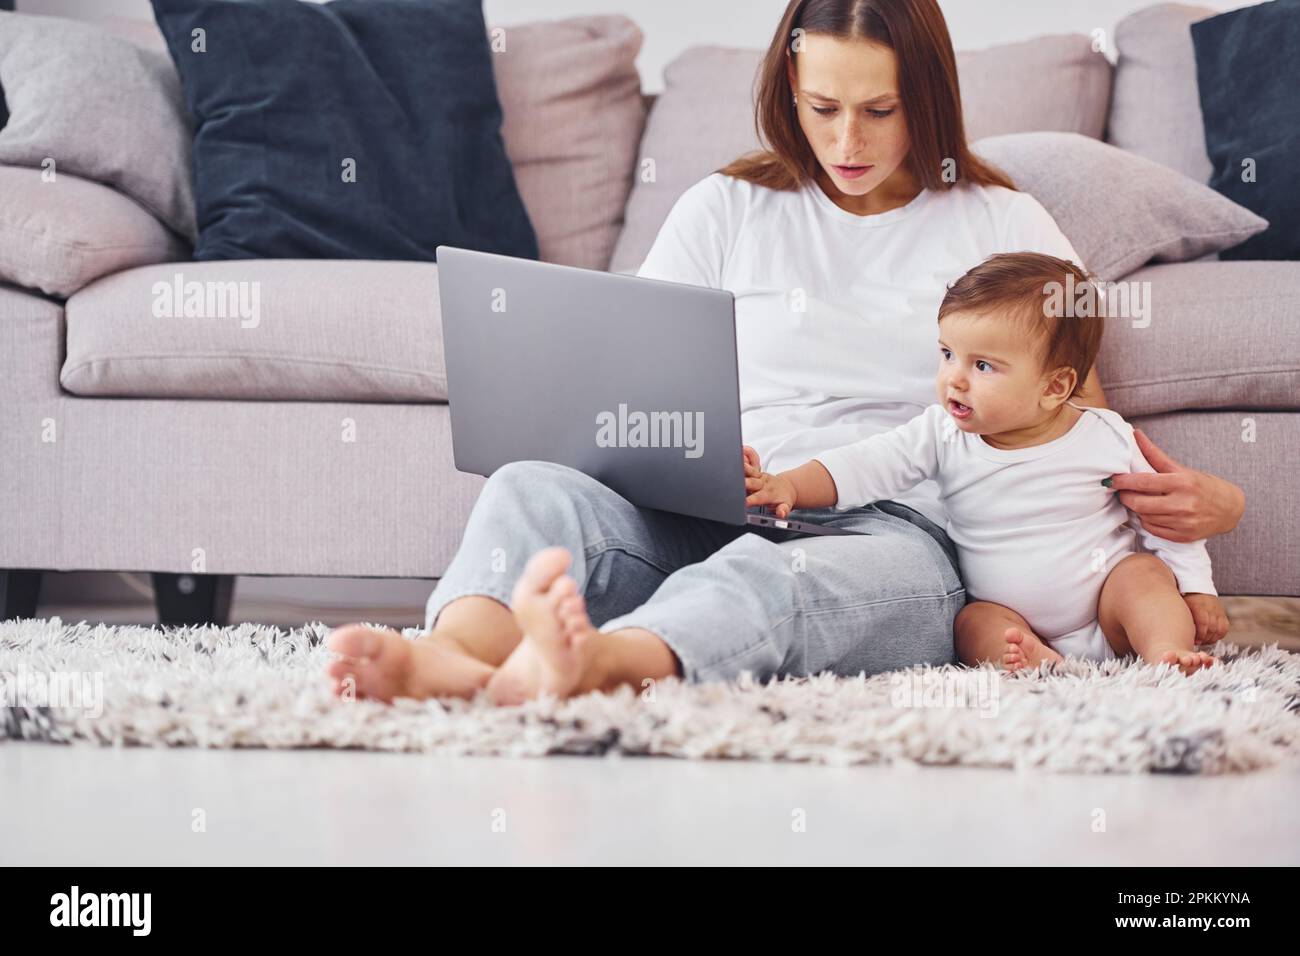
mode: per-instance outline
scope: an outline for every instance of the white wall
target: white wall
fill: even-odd
[[[663,66],[685,49],[699,45],[765,48],[786,5],[785,0],[485,0],[486,17],[490,25],[502,25],[596,13],[621,13],[633,19],[645,33],[645,44],[638,63],[646,92],[661,91]],[[1107,48],[1114,48],[1110,37],[1115,23],[1131,12],[1153,4],[1148,0],[940,0],[957,49],[971,49],[1053,33],[1089,33],[1097,27],[1107,31]],[[18,11],[94,18],[106,15],[152,17],[148,0],[17,0]],[[1201,0],[1196,4],[1220,11],[1248,5],[1254,0]]]

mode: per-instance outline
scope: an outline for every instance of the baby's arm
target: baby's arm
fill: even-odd
[[[827,507],[835,502],[835,485],[826,469],[814,460],[796,468],[775,475],[760,471],[755,459],[751,463],[748,446],[746,452],[746,506],[763,505],[770,507],[777,518],[785,518],[796,505],[805,508]]]
[[[929,407],[906,423],[894,429],[829,451],[798,467],[774,476],[778,484],[788,482],[794,498],[791,507],[807,508],[834,507],[845,510],[894,496],[937,474],[941,435],[947,414],[938,404]]]

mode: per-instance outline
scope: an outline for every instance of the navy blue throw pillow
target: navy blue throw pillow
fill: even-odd
[[[1300,0],[1274,0],[1200,21],[1191,25],[1207,149],[1214,168],[1208,185],[1225,196],[1268,220],[1270,228],[1219,254],[1221,259],[1300,259]]]
[[[487,30],[479,0],[336,0],[323,4],[286,0],[152,0],[155,15],[177,67],[195,127],[193,163],[199,233],[196,260],[259,258],[349,258],[433,261],[439,243],[535,260],[537,239],[519,194],[500,133],[502,113],[495,86]]]

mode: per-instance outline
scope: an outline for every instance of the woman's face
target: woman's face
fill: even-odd
[[[913,194],[918,190],[911,172],[904,163],[910,146],[906,120],[897,82],[897,60],[893,49],[867,39],[842,39],[823,34],[804,35],[800,50],[787,58],[790,82],[797,95],[797,114],[802,130],[830,183],[847,198],[864,197],[886,183],[885,195]]]

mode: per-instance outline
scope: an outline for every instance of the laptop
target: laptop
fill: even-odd
[[[594,478],[638,506],[737,525],[746,524],[810,535],[860,533],[804,521],[777,518],[766,508],[746,507],[733,296],[729,291],[590,270],[439,245],[437,253],[440,304],[455,466],[460,471],[487,476],[507,462],[539,460],[568,465]]]

